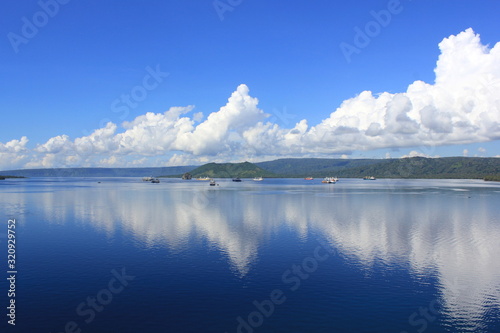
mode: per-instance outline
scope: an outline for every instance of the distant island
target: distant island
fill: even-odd
[[[372,176],[378,178],[421,178],[436,179],[440,178],[461,179],[482,179],[494,181],[500,181],[500,158],[458,157],[428,158],[422,157],[414,157],[410,158],[390,159],[331,159],[309,158],[291,158],[255,163],[246,162],[240,163],[210,163],[198,166],[159,167],[155,168],[66,168],[44,169],[29,169],[0,171],[0,177],[12,176],[21,177],[142,177],[147,176],[180,178],[187,173],[193,178],[201,177],[220,178],[251,178],[255,177],[274,178],[293,178],[312,177],[317,178],[331,176],[346,178],[362,178],[366,176]]]
[[[6,175],[0,175],[0,180],[4,180],[8,178],[27,178],[23,176],[18,176]]]

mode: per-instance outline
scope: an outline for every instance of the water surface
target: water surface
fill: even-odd
[[[76,325],[83,332],[461,332],[500,332],[500,204],[500,184],[473,180],[375,180],[342,179],[334,185],[299,179],[265,179],[261,182],[218,180],[219,186],[210,187],[207,182],[165,179],[159,184],[146,183],[134,178],[29,178],[0,181],[0,206],[4,220],[0,233],[2,244],[6,244],[6,222],[10,217],[17,220],[17,332],[64,332],[66,325]],[[115,276],[121,274],[129,277],[122,286]],[[3,281],[0,288],[7,290],[7,284]]]

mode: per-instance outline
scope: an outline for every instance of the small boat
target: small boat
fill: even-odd
[[[219,186],[218,185],[213,178],[212,180],[211,178],[209,185],[212,186],[217,186],[215,185]]]
[[[303,179],[307,180],[314,180],[314,178],[312,177],[307,177]]]
[[[151,180],[151,183],[160,183],[160,180],[157,178],[155,178]]]
[[[338,178],[332,177],[325,177],[322,181],[322,183],[329,183],[331,184],[336,183],[337,179]]]
[[[252,179],[255,181],[261,181],[264,179],[261,177],[256,177]]]
[[[243,181],[239,178],[233,178],[232,181],[235,182],[240,182]]]
[[[362,178],[365,180],[375,180],[377,179],[373,176],[366,176]]]

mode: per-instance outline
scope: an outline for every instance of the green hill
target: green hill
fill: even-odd
[[[201,166],[189,172],[195,178],[199,177],[222,178],[251,178],[260,176],[263,177],[276,177],[277,175],[272,172],[265,170],[261,168],[256,165],[249,162],[244,162],[242,163],[209,163]]]

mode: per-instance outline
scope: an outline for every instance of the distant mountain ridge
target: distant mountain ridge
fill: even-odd
[[[500,175],[500,158],[457,157],[430,158],[420,157],[412,157],[414,158],[393,159],[389,159],[386,163],[376,164],[364,167],[353,168],[345,171],[345,175],[340,175],[345,177],[347,176],[354,177],[367,174],[382,178],[452,178],[456,179],[475,178],[480,179],[490,175]]]
[[[191,170],[197,166],[175,166],[173,167],[163,167],[117,168],[61,168],[39,169],[32,169],[12,170],[0,171],[0,175],[32,177],[140,177],[149,176],[172,175],[176,175],[184,173]]]
[[[45,169],[31,169],[0,171],[0,176],[51,177],[136,177],[153,176],[179,177],[188,171],[193,177],[229,178],[236,177],[244,178],[263,177],[305,177],[310,176],[316,178],[330,176],[336,176],[344,178],[360,178],[366,176],[373,176],[379,178],[476,178],[480,179],[485,177],[497,179],[500,175],[500,158],[456,157],[430,158],[418,157],[391,159],[328,159],[306,158],[282,159],[271,161],[255,163],[246,162],[240,163],[210,163],[200,166],[190,166],[139,168],[67,168]]]
[[[360,178],[366,176],[373,176],[379,178],[480,178],[495,175],[500,176],[500,158],[458,157],[427,158],[423,157],[413,157],[411,158],[384,159],[281,159],[273,161],[257,163],[255,164],[267,170],[284,174],[295,177],[304,177],[308,176],[315,177],[336,176],[346,178]]]

